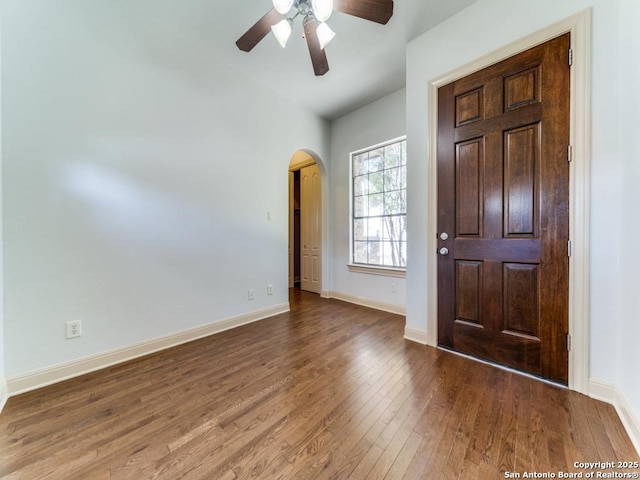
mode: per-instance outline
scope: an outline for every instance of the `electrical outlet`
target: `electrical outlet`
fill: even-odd
[[[250,300],[254,300],[255,296],[255,293],[253,289],[250,289],[248,292],[248,299]]]
[[[397,293],[397,284],[394,282],[392,282],[391,285],[391,292],[393,293]]]
[[[273,295],[273,286],[272,284],[268,284],[267,287],[267,295]]]
[[[75,321],[70,321],[66,322],[66,338],[69,339],[82,336],[81,321],[76,319]]]

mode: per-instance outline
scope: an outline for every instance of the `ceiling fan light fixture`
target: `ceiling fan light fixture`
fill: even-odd
[[[334,37],[335,33],[326,23],[322,22],[318,26],[316,30],[317,36],[320,44],[320,48],[323,49],[327,46]]]
[[[311,1],[313,13],[316,18],[319,22],[326,22],[330,17],[333,11],[333,0],[313,0]]]
[[[304,34],[315,76],[321,76],[329,71],[325,48],[336,34],[326,24],[334,9],[340,13],[346,14],[383,25],[387,24],[393,14],[394,6],[394,0],[272,0],[273,6],[251,27],[236,41],[236,45],[242,52],[249,52],[272,30],[279,44],[284,48],[291,35],[294,21],[297,17],[301,17]]]
[[[289,12],[293,5],[294,1],[295,0],[273,0],[273,3],[274,7],[279,14],[285,15]]]
[[[271,27],[273,33],[276,39],[281,46],[285,48],[287,42],[291,34],[292,30],[292,23],[290,19],[285,18],[276,24]]]

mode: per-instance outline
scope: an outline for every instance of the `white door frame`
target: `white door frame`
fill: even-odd
[[[569,260],[569,332],[571,339],[571,348],[569,354],[569,388],[586,394],[588,390],[589,366],[589,259],[590,137],[590,113],[591,96],[590,92],[591,26],[591,10],[587,9],[450,72],[429,82],[429,112],[431,129],[430,133],[429,170],[429,213],[427,239],[427,251],[436,253],[437,243],[437,93],[438,88],[570,31],[573,60],[571,76],[570,125],[570,143],[574,152],[570,170],[570,234],[572,254]],[[437,264],[435,257],[428,264],[428,281],[427,344],[437,347]]]

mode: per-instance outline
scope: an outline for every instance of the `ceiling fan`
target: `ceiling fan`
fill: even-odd
[[[272,0],[274,6],[241,37],[237,40],[236,44],[241,51],[250,52],[271,30],[280,44],[284,48],[292,30],[293,20],[301,15],[303,27],[313,66],[315,75],[320,76],[328,72],[329,68],[324,48],[331,40],[335,34],[326,23],[334,10],[381,24],[386,24],[393,14],[393,0]]]

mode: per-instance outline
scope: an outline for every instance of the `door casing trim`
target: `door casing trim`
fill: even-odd
[[[427,252],[437,252],[437,132],[438,117],[437,106],[437,92],[438,88],[533,47],[565,33],[571,33],[571,47],[573,51],[573,62],[571,74],[570,111],[570,143],[573,149],[573,160],[570,167],[570,237],[572,244],[572,252],[569,262],[569,333],[571,337],[571,349],[569,353],[569,389],[584,393],[588,393],[589,363],[589,231],[590,165],[591,65],[591,9],[586,9],[449,72],[429,82],[428,89],[428,111],[430,128],[429,137],[428,180],[429,201],[427,233]],[[437,346],[437,263],[434,255],[427,267],[428,282],[427,345]]]

